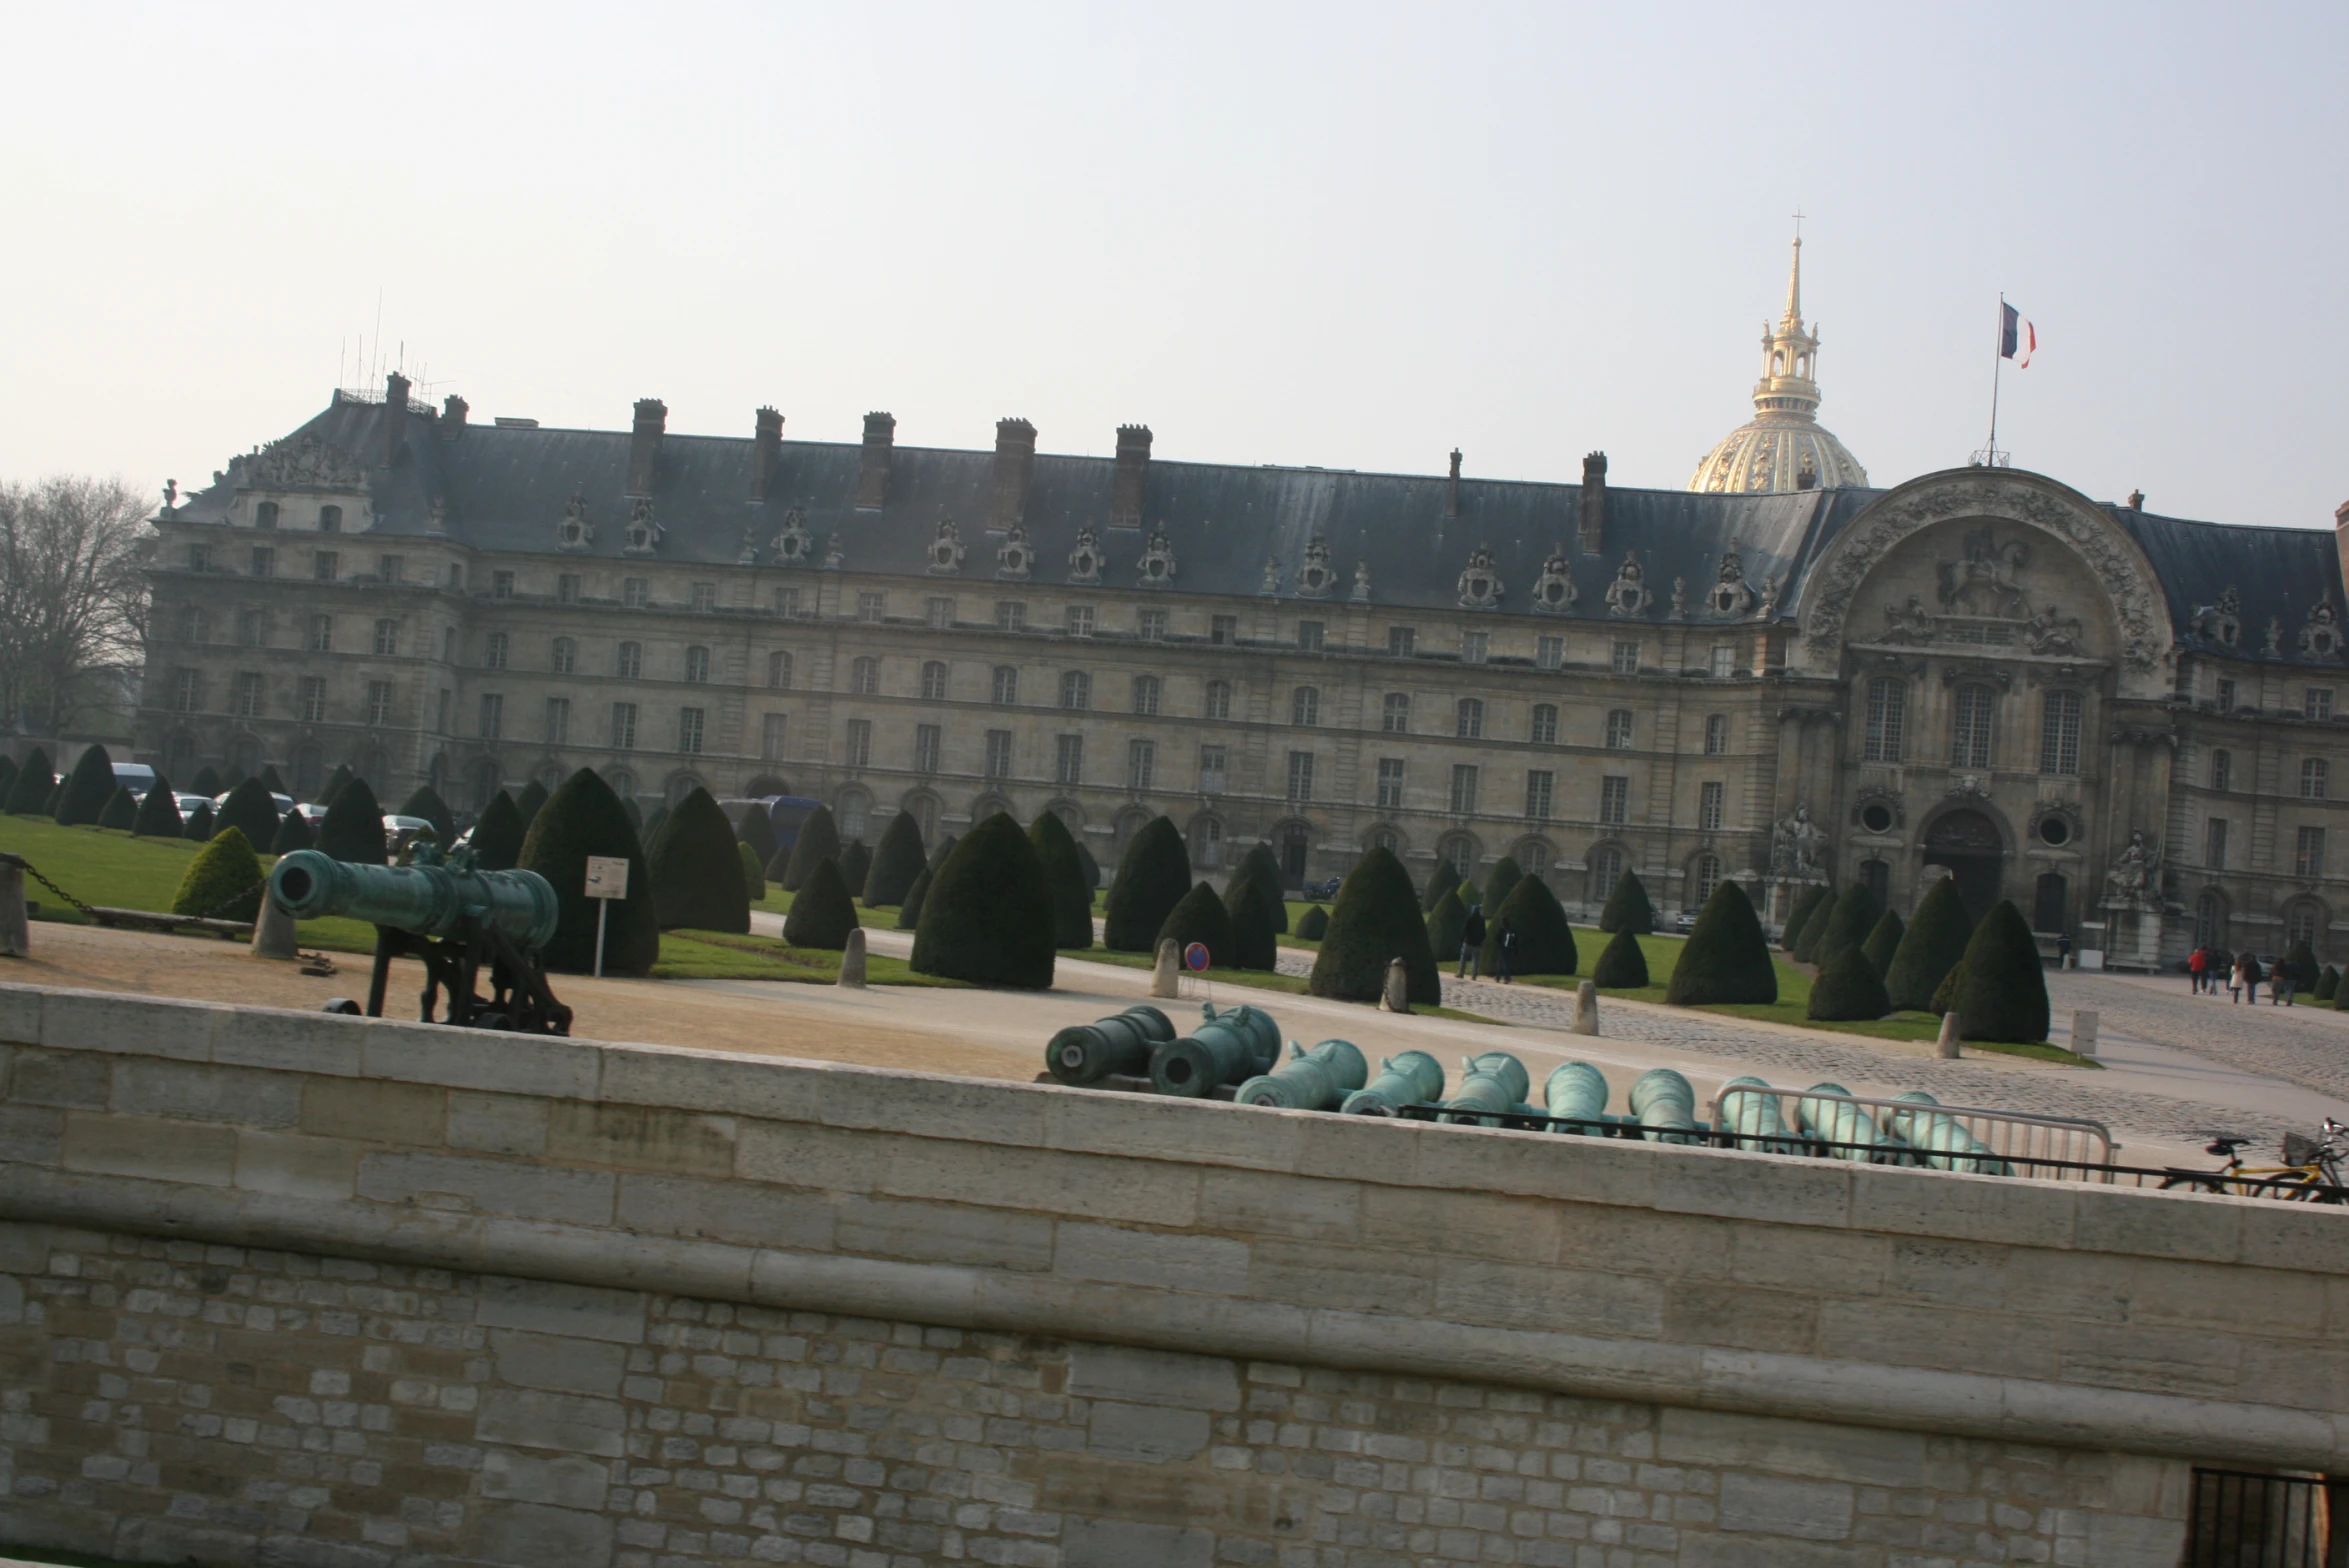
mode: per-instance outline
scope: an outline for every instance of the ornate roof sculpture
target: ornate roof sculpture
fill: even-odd
[[[1698,465],[1687,486],[1690,491],[1722,493],[1775,493],[1868,486],[1866,471],[1834,435],[1816,422],[1816,410],[1822,397],[1814,374],[1819,337],[1800,319],[1800,239],[1795,239],[1785,312],[1776,326],[1763,329],[1763,372],[1752,393],[1757,417],[1730,433]]]

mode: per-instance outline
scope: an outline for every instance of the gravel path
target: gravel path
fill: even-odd
[[[2138,977],[2074,971],[2049,975],[2049,989],[2059,1028],[2067,1028],[2074,1008],[2095,1008],[2101,1014],[2101,1035],[2150,1042],[2339,1098],[2349,1099],[2349,1013],[2337,1013],[2327,1004],[2304,1003],[2291,1007],[2271,1006],[2264,998],[2256,1008],[2230,1002],[2225,994],[2193,996],[2184,977]]]

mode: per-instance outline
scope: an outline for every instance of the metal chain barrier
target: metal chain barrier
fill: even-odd
[[[96,908],[71,894],[41,872],[28,860],[20,856],[11,856],[25,873],[86,917],[98,923],[104,923]],[[258,892],[265,892],[267,884],[265,879],[217,903],[209,909],[186,919],[212,919]]]
[[[31,862],[20,857],[14,857],[23,871],[62,900],[93,920],[98,918],[94,908],[66,891],[38,870]]]

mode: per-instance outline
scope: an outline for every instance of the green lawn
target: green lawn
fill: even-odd
[[[778,940],[755,935],[692,930],[663,932],[660,955],[650,974],[657,979],[743,979],[827,984],[836,983],[841,956],[837,951],[791,948]],[[965,982],[914,973],[905,960],[867,952],[867,977],[871,984],[966,988]]]

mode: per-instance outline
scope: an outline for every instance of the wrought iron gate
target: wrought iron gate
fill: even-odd
[[[2185,1568],[2334,1568],[2349,1558],[2331,1551],[2327,1483],[2321,1478],[2196,1468],[2195,1472]]]

